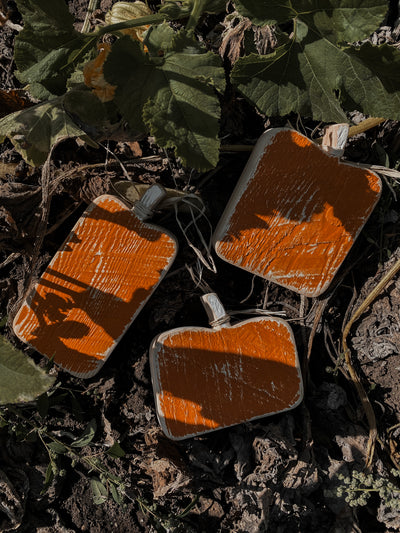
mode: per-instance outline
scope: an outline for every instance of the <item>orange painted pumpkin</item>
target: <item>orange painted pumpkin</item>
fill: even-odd
[[[315,297],[325,292],[380,197],[381,185],[379,177],[369,170],[341,162],[338,157],[329,154],[304,136],[290,129],[271,129],[263,134],[259,140],[220,220],[213,237],[216,253],[227,262],[307,296]]]
[[[103,195],[93,202],[78,221],[64,244],[56,254],[17,314],[13,326],[17,336],[75,376],[89,378],[98,372],[124,333],[143,307],[171,265],[177,252],[177,244],[174,237],[161,228],[146,223],[120,200],[110,195]],[[146,194],[154,195],[149,188]],[[141,202],[150,200],[144,196]],[[144,212],[150,210],[145,205]]]
[[[303,388],[297,353],[292,332],[287,323],[279,318],[261,317],[249,319],[232,326],[224,316],[224,310],[215,293],[203,297],[211,312],[213,328],[187,327],[178,328],[164,333],[155,338],[150,349],[150,362],[157,414],[161,426],[166,435],[174,440],[198,435],[287,410],[296,407],[302,399]]]

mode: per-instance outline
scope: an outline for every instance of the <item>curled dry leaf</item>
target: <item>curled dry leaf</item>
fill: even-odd
[[[138,1],[133,2],[118,2],[113,5],[111,10],[106,14],[105,19],[106,24],[114,24],[146,16],[152,14],[152,12],[148,6],[144,2]],[[136,40],[143,41],[144,34],[149,27],[149,25],[121,30],[122,33],[129,35]]]
[[[98,47],[99,53],[96,58],[85,65],[83,70],[84,80],[85,84],[92,89],[101,102],[107,102],[113,100],[115,91],[115,87],[107,82],[104,77],[103,70],[104,63],[111,48],[110,43],[101,43]]]

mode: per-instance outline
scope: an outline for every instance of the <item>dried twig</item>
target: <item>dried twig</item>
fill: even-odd
[[[370,467],[372,463],[377,435],[376,417],[369,399],[358,375],[353,366],[351,359],[351,353],[347,343],[348,336],[353,325],[367,309],[373,301],[384,289],[388,284],[400,270],[400,259],[398,259],[394,265],[389,271],[368,295],[365,299],[352,315],[350,319],[344,327],[342,337],[342,343],[345,359],[349,372],[351,378],[356,388],[369,424],[369,437],[366,456],[366,466]]]
[[[0,262],[0,269],[4,268],[6,266],[17,259],[21,256],[21,253],[17,252],[13,252],[15,253],[11,253],[1,264]]]

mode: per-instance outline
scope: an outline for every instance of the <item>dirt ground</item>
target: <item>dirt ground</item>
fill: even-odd
[[[392,482],[400,489],[392,470],[398,468],[400,440],[400,320],[400,278],[395,276],[353,324],[347,339],[355,373],[359,376],[367,398],[362,402],[344,359],[343,330],[352,315],[400,257],[400,189],[395,179],[385,177],[381,200],[341,268],[330,290],[318,299],[302,297],[214,258],[217,272],[202,269],[202,283],[197,285],[190,272],[198,272],[197,258],[185,240],[173,212],[158,213],[154,221],[177,235],[180,248],[175,264],[98,375],[83,381],[53,367],[50,372],[57,378],[55,389],[38,403],[2,410],[9,423],[0,429],[0,532],[14,531],[30,533],[191,531],[258,532],[379,532],[400,530],[400,510],[387,503],[399,494],[373,491],[366,504],[352,507],[336,489],[344,484],[339,475],[349,476],[354,471],[371,473],[375,481]],[[148,361],[149,344],[157,334],[179,326],[208,326],[200,298],[206,287],[218,294],[227,310],[264,309],[284,312],[293,329],[305,381],[304,401],[295,410],[175,443],[164,436],[157,422]],[[2,333],[43,367],[48,362],[17,340],[9,325],[30,274],[39,276],[89,202],[104,192],[113,192],[113,182],[125,178],[119,162],[103,150],[97,150],[68,141],[57,148],[53,157],[53,172],[64,177],[53,195],[46,234],[37,259],[33,246],[40,216],[41,170],[29,168],[6,140],[0,154],[0,316],[10,319],[2,325]],[[217,169],[203,175],[181,166],[173,157],[145,137],[134,144],[110,141],[109,148],[122,163],[134,182],[155,183],[200,195],[206,207],[209,221],[214,229],[248,158],[249,152],[222,151]],[[225,144],[254,144],[261,133],[270,126],[290,125],[308,136],[319,136],[322,126],[293,116],[271,119],[260,116],[229,89],[223,102],[221,130]],[[397,122],[387,121],[372,130],[349,139],[344,156],[345,160],[396,167],[400,161],[400,136]],[[58,472],[43,491],[49,460],[47,433],[67,442],[77,438],[93,419],[96,424],[95,438],[74,457],[66,453],[52,453]],[[0,89],[18,88],[13,72],[12,50],[16,31],[5,25],[0,32]],[[106,480],[117,479],[124,496],[122,503],[110,493],[98,504],[91,480],[100,476],[88,457],[99,461]],[[373,430],[363,408],[367,402],[376,417],[378,439],[370,468],[365,467],[369,432]],[[78,23],[83,20],[87,2],[79,0],[68,3]],[[208,16],[199,30],[215,36],[221,30],[216,19]],[[399,35],[389,25],[377,33],[377,39],[395,42]],[[115,459],[105,452],[117,441],[126,454]],[[204,218],[199,227],[207,240],[210,236],[210,227]],[[101,17],[112,2],[102,1],[97,16]],[[14,10],[10,17],[17,24],[20,16]],[[192,233],[191,240],[200,247],[197,233]],[[352,117],[356,123],[363,118],[356,113]],[[247,317],[239,314],[233,322]]]

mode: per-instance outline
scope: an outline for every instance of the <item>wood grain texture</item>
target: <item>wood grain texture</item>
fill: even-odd
[[[213,238],[215,249],[220,257],[230,263],[304,295],[314,297],[324,292],[328,287],[380,197],[381,185],[380,178],[371,171],[340,162],[336,157],[329,155],[304,136],[292,130],[284,129],[272,129],[262,135],[221,218]]]
[[[91,377],[100,369],[122,336],[149,298],[174,260],[177,250],[175,238],[160,228],[141,221],[121,200],[109,195],[104,195],[95,200],[87,209],[75,226],[64,244],[56,254],[17,314],[13,325],[16,335],[72,374],[81,377]]]
[[[150,351],[150,362],[157,413],[161,427],[168,437],[175,439],[185,438],[280,412],[296,407],[302,398],[303,392],[300,369],[293,335],[289,326],[281,319],[261,317],[248,320],[233,326],[225,326],[213,329],[203,328],[179,328],[162,334],[153,341]]]

